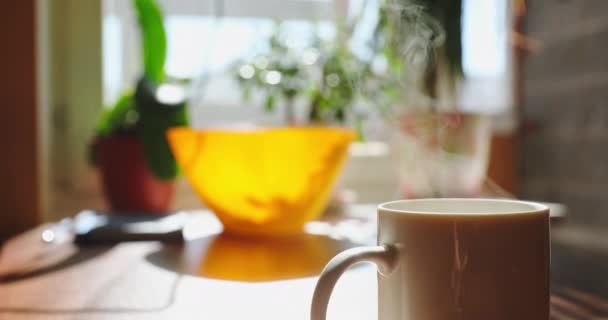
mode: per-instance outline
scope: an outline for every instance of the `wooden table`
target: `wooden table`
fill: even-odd
[[[328,260],[339,251],[362,242],[373,241],[374,222],[365,220],[340,220],[329,222],[319,222],[309,225],[309,231],[326,235],[310,234],[287,241],[268,241],[256,242],[219,235],[209,235],[194,239],[184,244],[164,245],[154,242],[126,243],[113,246],[78,248],[70,244],[53,249],[57,264],[21,277],[3,280],[0,284],[0,319],[201,319],[205,320],[258,319],[308,319],[310,302],[317,275]],[[608,258],[572,248],[555,245],[552,249],[552,319],[608,319]],[[329,319],[369,320],[376,318],[376,291],[375,268],[365,265],[351,269],[337,285],[329,309]],[[40,230],[32,230],[30,237],[39,237]]]

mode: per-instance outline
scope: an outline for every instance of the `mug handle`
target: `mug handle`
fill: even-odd
[[[384,275],[390,274],[397,264],[398,258],[398,250],[394,247],[390,245],[383,246],[363,247],[352,248],[344,251],[335,256],[327,265],[322,272],[315,288],[312,301],[311,314],[311,320],[325,320],[327,308],[330,296],[336,283],[342,274],[352,265],[362,262],[370,262],[376,264],[380,273]]]

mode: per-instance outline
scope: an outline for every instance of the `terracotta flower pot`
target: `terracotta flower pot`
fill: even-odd
[[[164,181],[156,178],[147,167],[142,149],[136,135],[122,135],[116,136],[97,138],[94,144],[94,151],[99,167],[102,184],[106,199],[112,211],[118,212],[156,214],[163,214],[168,212],[175,188],[174,180]]]

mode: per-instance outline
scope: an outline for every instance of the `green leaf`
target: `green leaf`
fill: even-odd
[[[148,78],[158,83],[164,81],[164,68],[166,57],[166,48],[167,44],[166,37],[166,32],[164,27],[162,14],[160,8],[155,0],[133,0],[134,6],[137,13],[141,33],[142,43],[142,52],[143,56],[145,73]]]
[[[250,86],[246,85],[244,85],[243,88],[242,96],[242,100],[245,102],[250,102],[251,100],[251,90]]]
[[[133,96],[133,92],[125,92],[118,100],[114,106],[108,109],[103,109],[97,128],[97,132],[99,136],[107,136],[113,134],[122,129],[126,129],[129,122],[129,113],[135,111]]]
[[[357,136],[357,140],[361,142],[366,142],[364,131],[364,118],[361,116],[357,116],[356,119],[355,124],[355,128]]]
[[[166,131],[171,127],[188,125],[188,117],[186,100],[175,104],[168,104],[158,100],[156,96],[157,87],[151,80],[144,77],[139,83],[135,95],[135,103],[139,116],[139,122],[137,128],[137,133],[142,146],[147,164],[154,175],[163,180],[170,180],[176,177],[179,173],[179,169],[171,151],[166,136]]]
[[[270,111],[274,110],[275,102],[276,100],[276,96],[274,95],[268,95],[266,98],[265,103],[265,107],[266,111]]]

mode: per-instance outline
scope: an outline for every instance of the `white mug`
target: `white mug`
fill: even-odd
[[[525,201],[489,199],[417,199],[384,203],[378,207],[378,246],[354,248],[342,252],[332,259],[322,272],[314,292],[311,314],[311,320],[325,320],[328,301],[334,286],[341,274],[353,264],[361,262],[374,262],[378,267],[378,319],[384,320],[547,320],[549,316],[549,267],[550,261],[549,228],[549,209],[544,205]]]

